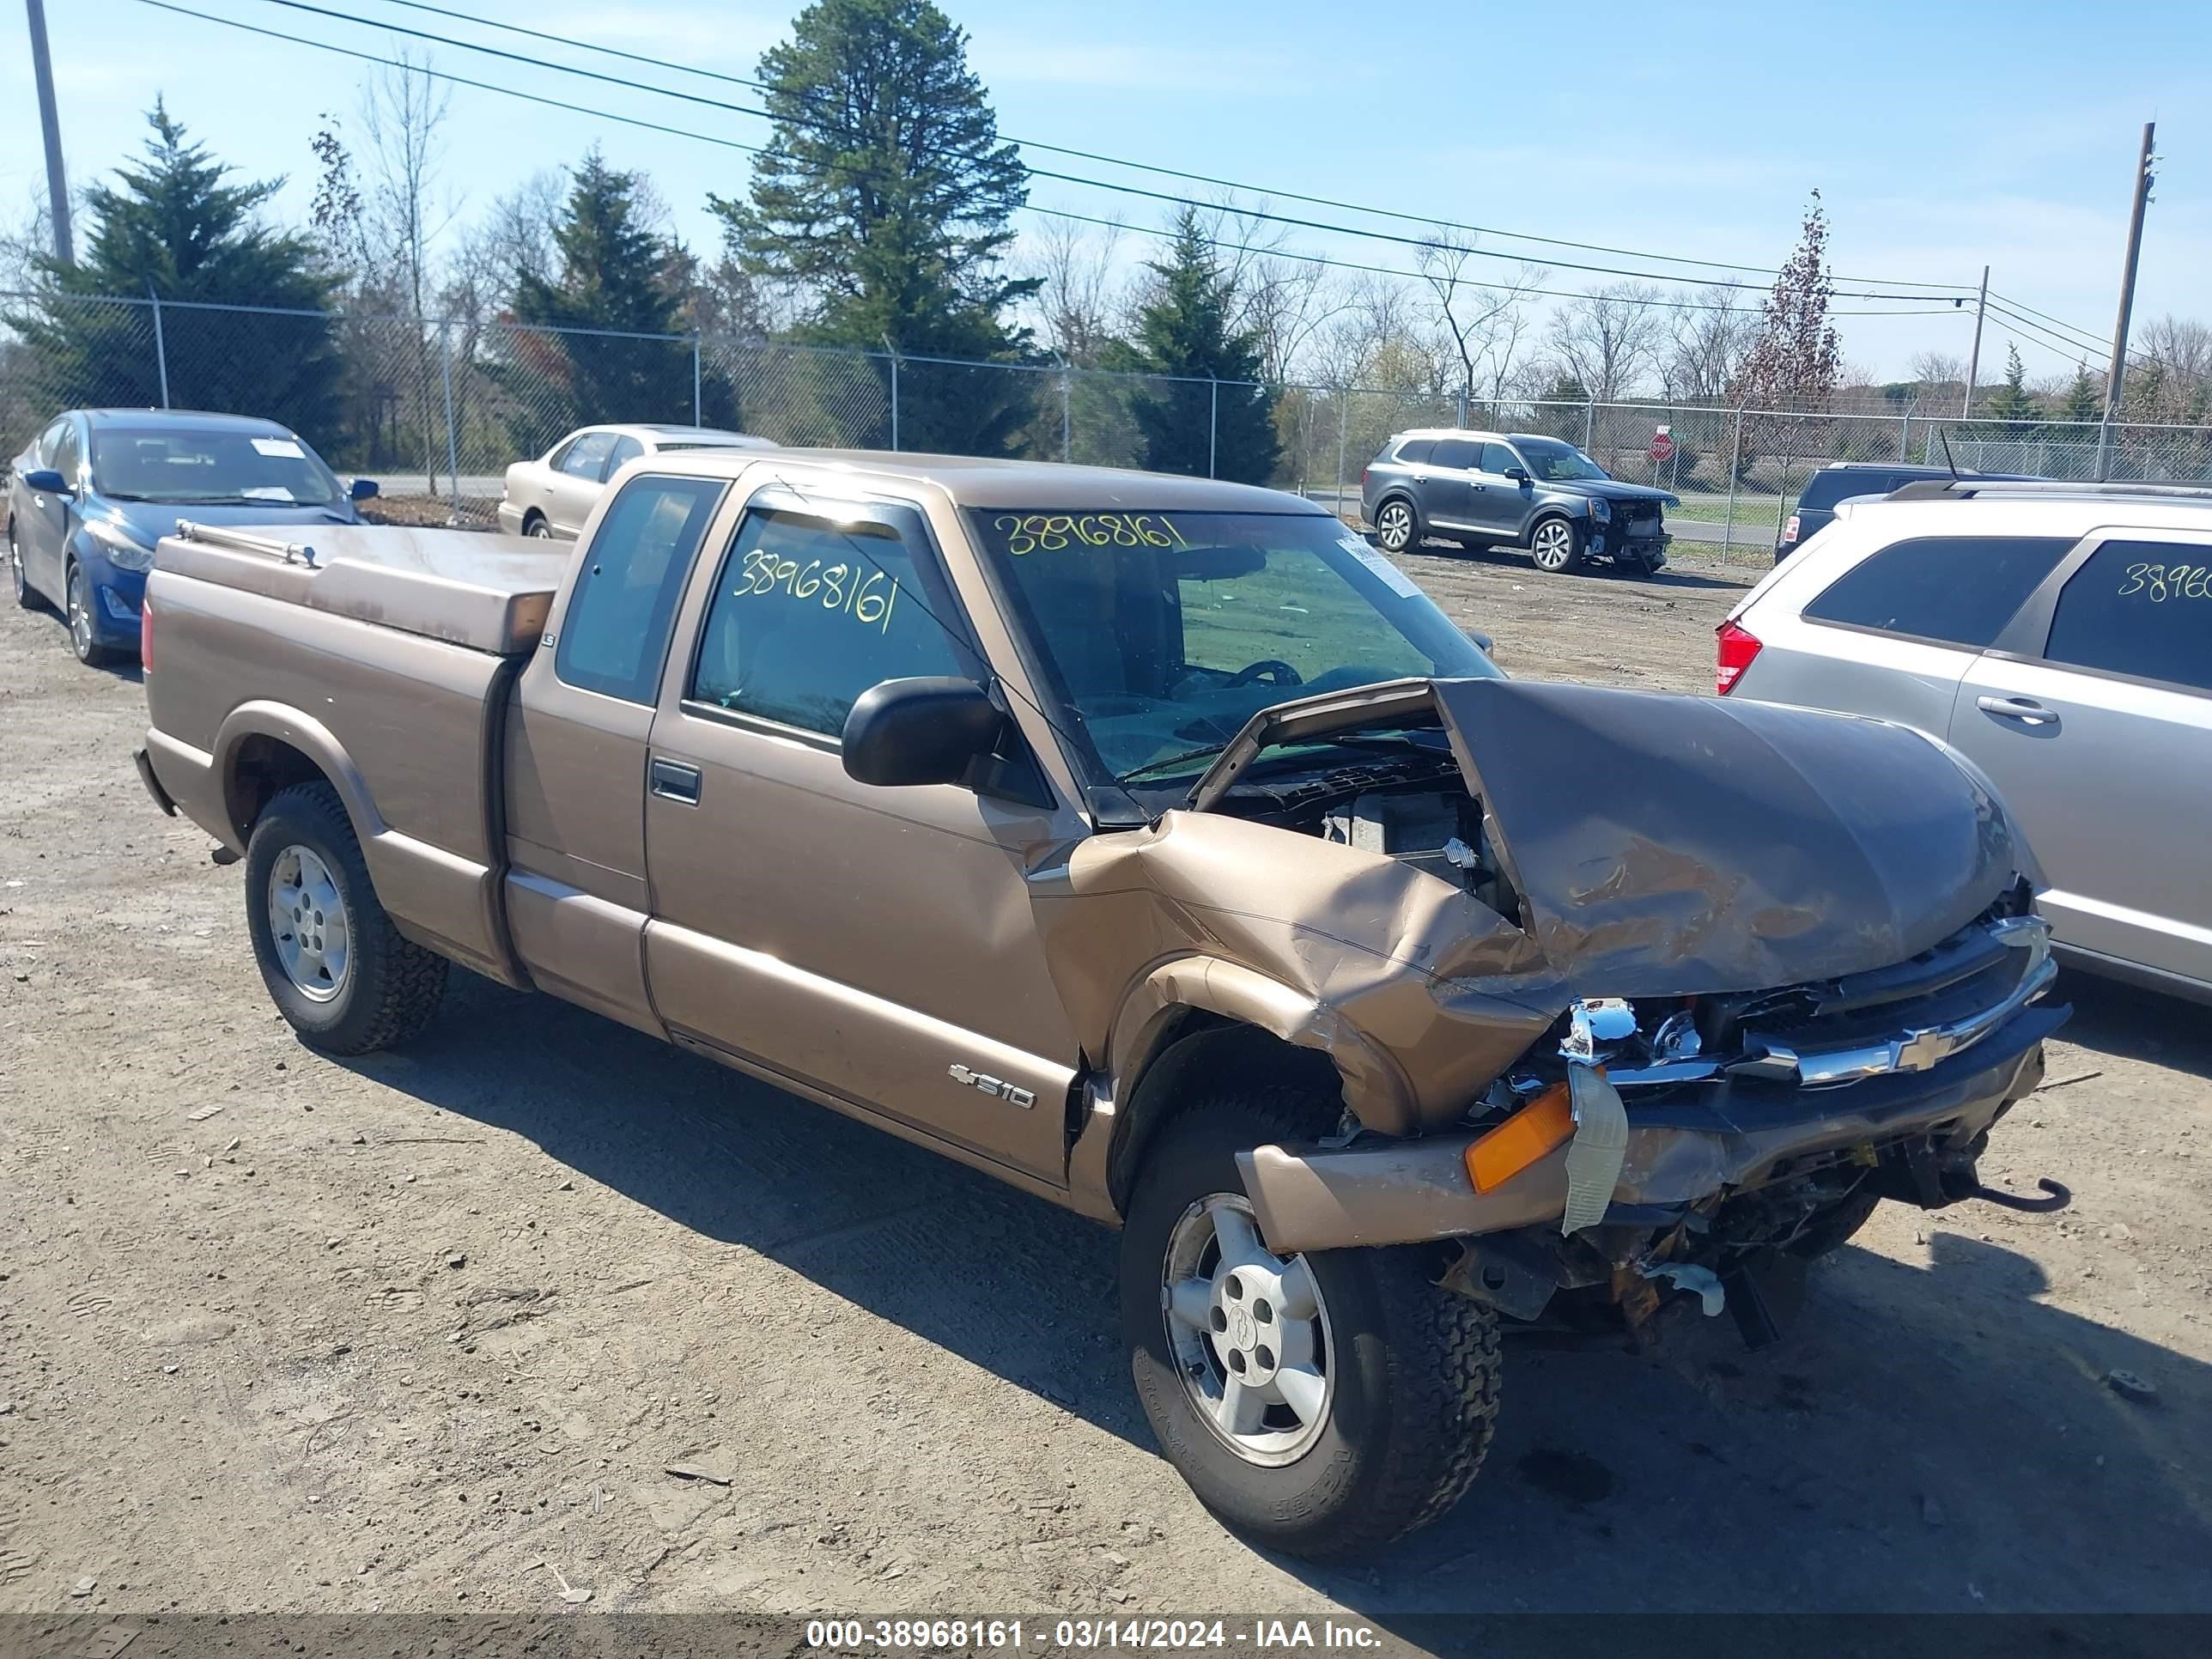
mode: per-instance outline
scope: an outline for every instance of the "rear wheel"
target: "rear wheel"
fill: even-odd
[[[1393,496],[1378,507],[1376,520],[1376,541],[1386,552],[1401,553],[1417,544],[1424,534],[1418,511],[1409,499]]]
[[[1583,536],[1580,527],[1571,520],[1555,517],[1544,520],[1536,526],[1531,536],[1531,554],[1537,568],[1547,574],[1559,574],[1573,568],[1582,560]]]
[[[526,520],[523,528],[525,535],[532,538],[551,539],[553,533],[549,521],[541,515],[533,514]]]
[[[272,999],[304,1043],[330,1054],[356,1055],[389,1047],[422,1031],[439,1010],[448,969],[446,959],[403,938],[376,896],[353,829],[336,791],[325,781],[286,788],[270,801],[254,825],[245,860],[248,930],[256,959]]]
[[[73,562],[69,565],[66,580],[66,617],[72,653],[79,662],[88,666],[103,666],[113,659],[116,653],[99,641],[94,627],[92,588],[82,566]]]
[[[1238,1149],[1326,1132],[1340,1110],[1331,1092],[1291,1076],[1215,1087],[1163,1129],[1139,1174],[1121,1241],[1121,1322],[1139,1399],[1163,1449],[1202,1502],[1226,1522],[1263,1544],[1304,1556],[1340,1555],[1374,1547],[1437,1517],[1459,1498],[1479,1469],[1492,1436],[1500,1368],[1496,1319],[1487,1309],[1437,1289],[1419,1249],[1351,1249],[1278,1255],[1262,1241],[1234,1162]]]

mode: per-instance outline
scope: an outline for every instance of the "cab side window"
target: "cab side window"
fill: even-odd
[[[2044,654],[2045,660],[2212,691],[2212,546],[2114,541],[2103,544],[2068,580],[2057,600]]]
[[[1480,447],[1472,441],[1451,439],[1437,441],[1431,458],[1431,464],[1440,468],[1461,471],[1471,469],[1474,466]]]
[[[649,477],[635,477],[619,491],[591,539],[560,628],[555,661],[557,678],[574,686],[647,706],[655,702],[674,611],[696,555],[726,485],[720,479]]]
[[[860,693],[884,680],[920,676],[976,676],[978,669],[937,619],[952,620],[949,603],[928,580],[927,555],[918,514],[893,507],[886,522],[836,523],[795,511],[758,508],[748,514],[726,559],[702,631],[689,696],[696,701],[835,738]]]
[[[2021,606],[2075,544],[2071,538],[2010,537],[1922,538],[1893,544],[1857,563],[1805,607],[1805,618],[1979,649],[1992,643]]]
[[[1510,469],[1521,467],[1522,464],[1516,453],[1506,445],[1486,441],[1482,447],[1480,470],[1486,474],[1502,476]]]

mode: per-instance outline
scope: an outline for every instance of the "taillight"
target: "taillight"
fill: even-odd
[[[1794,544],[1797,539],[1800,532],[1800,516],[1794,514],[1788,518],[1781,539],[1784,544]]]
[[[1726,696],[1760,650],[1763,642],[1732,620],[1723,621],[1717,629],[1717,694]]]
[[[139,650],[142,672],[150,672],[154,665],[154,613],[149,604],[142,599]]]
[[[1361,477],[1361,483],[1364,489],[1369,480],[1370,469],[1364,467]]]

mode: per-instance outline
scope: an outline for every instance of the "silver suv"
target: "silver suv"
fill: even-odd
[[[1608,558],[1617,566],[1654,573],[1666,563],[1662,511],[1680,501],[1667,492],[1613,479],[1581,449],[1554,437],[1450,429],[1421,429],[1394,434],[1362,474],[1362,516],[1385,551],[1398,553],[1433,535],[1468,545],[1508,544],[1528,549],[1538,568],[1553,574],[1569,570],[1591,555]]]
[[[2212,1002],[2212,880],[2203,858],[2203,830],[2212,820],[2212,489],[1968,481],[1910,485],[1881,501],[1850,503],[1795,556],[1765,577],[1718,629],[1717,690],[1727,696],[1856,712],[1909,725],[1942,739],[1983,769],[2011,808],[2051,882],[2041,900],[2060,955],[2081,967]],[[1836,787],[1878,793],[1880,779],[1844,779]]]

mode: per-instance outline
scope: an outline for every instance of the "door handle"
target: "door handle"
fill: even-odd
[[[654,756],[649,765],[649,789],[653,795],[686,805],[696,805],[701,799],[702,772],[700,767]]]
[[[1984,712],[2014,720],[2031,726],[2057,726],[2060,719],[2056,713],[2031,699],[2014,697],[2002,697],[1984,695],[1978,697],[1977,707]]]

